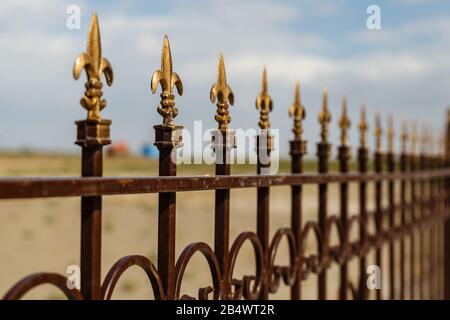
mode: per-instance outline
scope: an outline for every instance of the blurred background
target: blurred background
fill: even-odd
[[[259,116],[253,102],[260,91],[263,65],[267,67],[270,94],[274,102],[274,109],[270,116],[272,127],[280,130],[281,173],[289,170],[288,151],[292,120],[288,118],[288,109],[293,100],[295,81],[300,80],[302,101],[305,107],[304,135],[309,144],[307,170],[314,170],[315,143],[319,138],[318,116],[324,86],[329,88],[329,107],[332,115],[331,142],[336,145],[342,97],[347,96],[349,114],[353,122],[350,132],[350,144],[358,146],[357,124],[360,103],[366,103],[370,128],[369,142],[372,146],[374,112],[380,112],[385,127],[387,115],[392,113],[398,135],[401,120],[417,120],[432,127],[435,135],[441,134],[449,98],[450,78],[450,3],[436,0],[349,1],[307,0],[285,1],[120,1],[2,0],[0,7],[0,176],[80,175],[80,150],[75,144],[75,120],[85,118],[85,111],[78,103],[84,91],[84,78],[76,82],[72,79],[72,66],[78,54],[86,50],[87,33],[92,13],[96,11],[99,17],[103,54],[112,64],[115,77],[112,87],[104,86],[104,96],[109,103],[101,114],[112,121],[111,134],[114,145],[106,151],[110,157],[105,158],[105,175],[157,175],[157,154],[152,145],[154,140],[153,125],[162,122],[156,110],[160,97],[150,93],[150,78],[154,70],[159,69],[162,40],[166,33],[170,39],[174,69],[181,77],[184,85],[184,95],[175,99],[180,112],[175,121],[192,131],[194,121],[202,121],[204,128],[213,128],[216,108],[209,100],[209,89],[215,81],[219,52],[224,54],[228,82],[235,94],[235,105],[231,107],[232,128],[256,128]],[[64,274],[67,265],[79,263],[79,199],[0,201],[0,295],[23,276],[35,271],[53,271]],[[119,258],[127,254],[144,254],[156,262],[156,218],[157,200],[155,195],[104,197],[103,274]],[[177,229],[177,253],[191,241],[205,241],[212,244],[214,201],[213,192],[179,194]],[[238,190],[231,193],[232,240],[241,230],[255,230],[256,190]],[[116,290],[117,298],[149,298],[151,294],[144,275],[134,271],[126,275]],[[273,188],[271,207],[271,230],[289,223],[289,188]],[[206,262],[196,257],[186,276],[186,292],[195,295],[195,288],[209,284]],[[317,212],[316,189],[311,187],[305,191],[305,219],[315,219]],[[367,7],[374,4],[380,8],[381,28],[373,31],[367,28]],[[213,167],[203,165],[182,165],[179,174],[213,174]],[[61,298],[56,290],[44,286],[29,293],[29,298]],[[80,9],[80,28],[69,28],[70,6]],[[240,263],[239,272],[248,271],[253,262],[250,249]],[[331,189],[330,213],[338,213],[337,189]],[[254,166],[233,167],[233,173],[254,173]],[[314,297],[314,281],[303,289],[306,297]],[[356,189],[353,185],[351,210],[357,212]],[[278,297],[287,297],[287,291],[283,289]],[[288,258],[285,251],[280,253],[280,259]]]

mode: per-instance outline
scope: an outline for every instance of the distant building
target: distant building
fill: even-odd
[[[144,157],[148,158],[152,158],[157,159],[159,155],[159,152],[157,148],[153,144],[147,143],[142,146],[141,155]]]
[[[107,149],[107,155],[110,156],[126,156],[130,154],[130,148],[127,142],[125,141],[118,141],[118,142],[111,144]]]

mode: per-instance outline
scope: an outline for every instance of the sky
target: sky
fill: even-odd
[[[157,110],[159,95],[150,92],[150,77],[160,66],[160,56],[164,34],[170,38],[174,71],[180,75],[184,86],[183,96],[176,98],[179,114],[175,122],[191,130],[195,120],[203,121],[203,128],[217,127],[214,118],[216,107],[209,101],[209,91],[216,78],[219,53],[224,55],[228,82],[234,93],[235,105],[230,107],[233,128],[256,128],[259,116],[255,106],[255,99],[261,88],[262,67],[267,66],[269,89],[274,105],[270,118],[272,127],[281,131],[279,145],[282,154],[287,154],[288,140],[292,138],[292,120],[288,116],[288,110],[293,101],[295,81],[300,81],[302,101],[305,107],[304,135],[309,144],[308,151],[311,156],[315,153],[314,145],[319,139],[318,117],[324,87],[328,87],[330,111],[332,115],[331,142],[336,143],[339,138],[338,124],[342,97],[346,96],[351,120],[350,143],[357,147],[359,110],[362,102],[366,104],[370,130],[370,143],[373,144],[374,112],[381,112],[384,128],[388,114],[392,114],[398,131],[402,120],[417,120],[432,127],[436,136],[443,126],[450,99],[450,2],[435,0],[341,1],[317,0],[276,1],[272,0],[188,1],[129,1],[1,0],[0,8],[0,149],[34,149],[77,152],[79,148],[74,144],[76,128],[74,122],[87,116],[79,102],[84,90],[85,77],[75,82],[72,76],[72,66],[78,54],[86,50],[87,32],[92,13],[96,11],[99,18],[103,54],[112,64],[115,78],[112,87],[104,86],[104,97],[109,104],[102,112],[103,117],[112,120],[111,134],[113,141],[127,140],[134,151],[139,151],[143,144],[154,142],[153,126],[162,122]],[[381,12],[381,30],[369,30],[366,25],[368,5],[379,5]],[[66,27],[69,5],[78,5],[81,11],[81,28],[75,31]]]

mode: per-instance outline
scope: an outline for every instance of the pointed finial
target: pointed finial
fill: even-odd
[[[388,117],[387,139],[387,149],[389,153],[393,153],[394,147],[393,149],[394,138],[395,132],[394,134],[394,129],[393,118],[391,114]]]
[[[414,121],[412,126],[411,135],[411,154],[412,156],[416,156],[417,152],[416,148],[417,140],[417,123],[418,122]]]
[[[296,83],[295,90],[294,101],[289,110],[289,117],[293,118],[294,122],[294,125],[292,130],[294,134],[294,139],[297,140],[301,140],[303,131],[302,128],[302,121],[305,117],[306,115],[305,110],[302,104],[301,105],[300,94],[300,86],[298,80]]]
[[[420,147],[420,152],[423,154],[425,154],[427,149],[431,146],[429,144],[430,142],[428,128],[424,125],[422,125],[420,129],[421,130],[419,139]]]
[[[347,102],[345,96],[342,101],[342,113],[339,122],[339,126],[341,129],[341,145],[344,147],[348,146],[348,130],[351,126],[351,122],[347,114]]]
[[[331,120],[331,114],[329,113],[328,106],[328,90],[329,89],[325,88],[323,94],[323,99],[322,110],[319,115],[319,122],[321,126],[321,143],[323,144],[327,144],[328,142],[328,127]]]
[[[162,92],[160,95],[161,99],[160,104],[157,109],[158,113],[163,117],[163,125],[174,127],[173,119],[178,115],[178,110],[175,106],[175,97],[173,93],[173,87],[175,86],[179,95],[183,95],[183,85],[181,79],[178,74],[172,71],[172,59],[169,40],[166,34],[163,43],[161,58],[161,69],[155,71],[152,76],[151,81],[151,90],[153,94],[155,94],[159,83],[161,86]]]
[[[360,148],[364,149],[365,148],[367,147],[367,141],[366,137],[367,131],[369,127],[367,122],[366,119],[366,109],[364,104],[362,104],[361,107],[361,112],[359,125],[360,135]]]
[[[104,73],[108,86],[111,86],[113,79],[113,72],[111,64],[106,58],[102,58],[101,51],[101,43],[98,19],[96,13],[94,13],[91,22],[88,33],[87,52],[79,55],[76,60],[73,69],[73,76],[75,80],[79,79],[82,70],[86,70],[87,80],[85,87],[86,89],[84,95],[80,101],[80,103],[88,112],[87,119],[93,119],[97,120],[101,119],[100,111],[107,105],[106,101],[102,98],[103,93],[102,90],[101,74]]]
[[[269,112],[271,112],[273,108],[272,100],[269,94],[268,95],[267,74],[265,65],[263,70],[262,85],[262,92],[258,96],[256,100],[256,109],[260,110],[260,119],[258,124],[261,129],[267,129],[270,127],[269,116]]]
[[[376,113],[375,118],[375,132],[374,130],[375,137],[375,148],[376,152],[381,152],[381,139],[383,132],[381,126],[381,118],[379,113]]]
[[[433,127],[427,126],[427,141],[429,146],[428,151],[431,155],[432,154],[436,151],[437,144],[437,140],[434,133]]]
[[[406,154],[407,152],[408,138],[408,124],[406,120],[405,119],[402,123],[401,143],[401,149],[403,154]]]
[[[219,124],[219,128],[223,133],[228,129],[228,125],[231,121],[228,108],[229,108],[228,103],[232,105],[234,104],[234,95],[231,89],[227,84],[225,68],[224,63],[224,59],[222,54],[220,54],[218,68],[218,74],[217,81],[212,87],[210,91],[210,99],[213,104],[217,101],[217,114],[215,115],[215,119]]]
[[[445,157],[446,145],[446,136],[445,132],[441,132],[441,133],[442,134],[438,135],[439,143],[439,157],[440,155],[443,159]]]

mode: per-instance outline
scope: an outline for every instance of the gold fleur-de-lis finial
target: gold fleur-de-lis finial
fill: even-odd
[[[408,125],[406,120],[405,119],[402,123],[401,143],[401,145],[402,153],[405,154],[407,153],[408,138]]]
[[[367,144],[366,134],[369,127],[367,122],[366,119],[366,109],[364,104],[361,105],[361,110],[359,126],[360,134],[360,147],[362,148],[366,148]]]
[[[217,101],[217,112],[215,116],[215,120],[219,123],[219,131],[224,132],[228,129],[228,125],[231,121],[231,116],[229,115],[228,104],[229,102],[232,106],[234,103],[234,95],[231,89],[227,84],[225,68],[224,63],[224,59],[222,54],[220,54],[218,68],[218,74],[217,81],[212,87],[210,91],[210,99],[213,104]]]
[[[87,119],[93,119],[98,120],[101,118],[100,111],[108,104],[102,97],[102,89],[101,74],[104,73],[108,86],[111,86],[113,79],[113,72],[111,64],[106,58],[102,58],[100,33],[97,14],[94,12],[91,22],[88,33],[87,52],[80,54],[76,60],[73,69],[73,75],[74,79],[78,80],[83,69],[86,71],[87,79],[85,86],[86,89],[84,95],[80,101],[80,103],[88,112]]]
[[[411,135],[411,154],[412,156],[416,156],[417,152],[416,148],[417,146],[417,123],[418,122],[414,121],[412,126]]]
[[[165,35],[163,43],[161,58],[161,69],[155,71],[152,76],[151,81],[151,90],[153,94],[155,94],[159,83],[162,89],[160,105],[157,109],[158,113],[163,117],[163,125],[174,126],[173,120],[178,114],[178,110],[175,106],[175,97],[173,93],[173,87],[175,86],[179,95],[183,95],[183,85],[181,79],[177,73],[173,72],[171,51],[168,37]]]
[[[420,147],[420,151],[421,153],[425,153],[428,147],[429,149],[430,145],[429,145],[431,141],[430,140],[428,129],[424,124],[421,128],[421,131],[419,139]]]
[[[381,118],[379,113],[376,113],[375,118],[375,128],[374,132],[375,136],[375,148],[376,152],[381,152],[381,144],[382,144],[381,140],[383,132],[381,126]]]
[[[345,147],[348,146],[348,130],[351,126],[351,122],[347,114],[347,102],[345,96],[342,101],[342,112],[341,116],[339,120],[339,126],[341,129],[341,145]]]
[[[427,143],[429,146],[428,151],[431,155],[432,154],[435,152],[437,145],[436,143],[437,141],[432,127],[428,126],[427,127]]]
[[[269,116],[269,112],[271,112],[273,108],[273,103],[271,98],[268,93],[267,74],[265,65],[263,70],[262,85],[262,91],[258,96],[256,100],[256,109],[260,110],[260,119],[258,124],[261,129],[267,129],[270,127]]]
[[[438,134],[439,154],[442,158],[443,157],[445,156],[446,144],[446,135],[445,133],[441,133],[439,136]]]
[[[387,149],[389,153],[392,153],[394,148],[393,149],[394,137],[395,134],[394,129],[393,119],[392,115],[389,115],[388,118],[387,137]]]
[[[331,115],[328,109],[328,90],[329,89],[325,88],[323,94],[323,98],[322,109],[319,115],[319,122],[321,126],[321,143],[323,144],[327,144],[328,142],[328,127],[331,120]]]
[[[295,90],[294,101],[289,110],[289,115],[294,121],[294,125],[292,130],[294,134],[295,140],[301,140],[303,131],[302,128],[302,120],[305,118],[306,114],[305,110],[302,104],[301,105],[300,94],[300,86],[298,80],[296,83]]]

